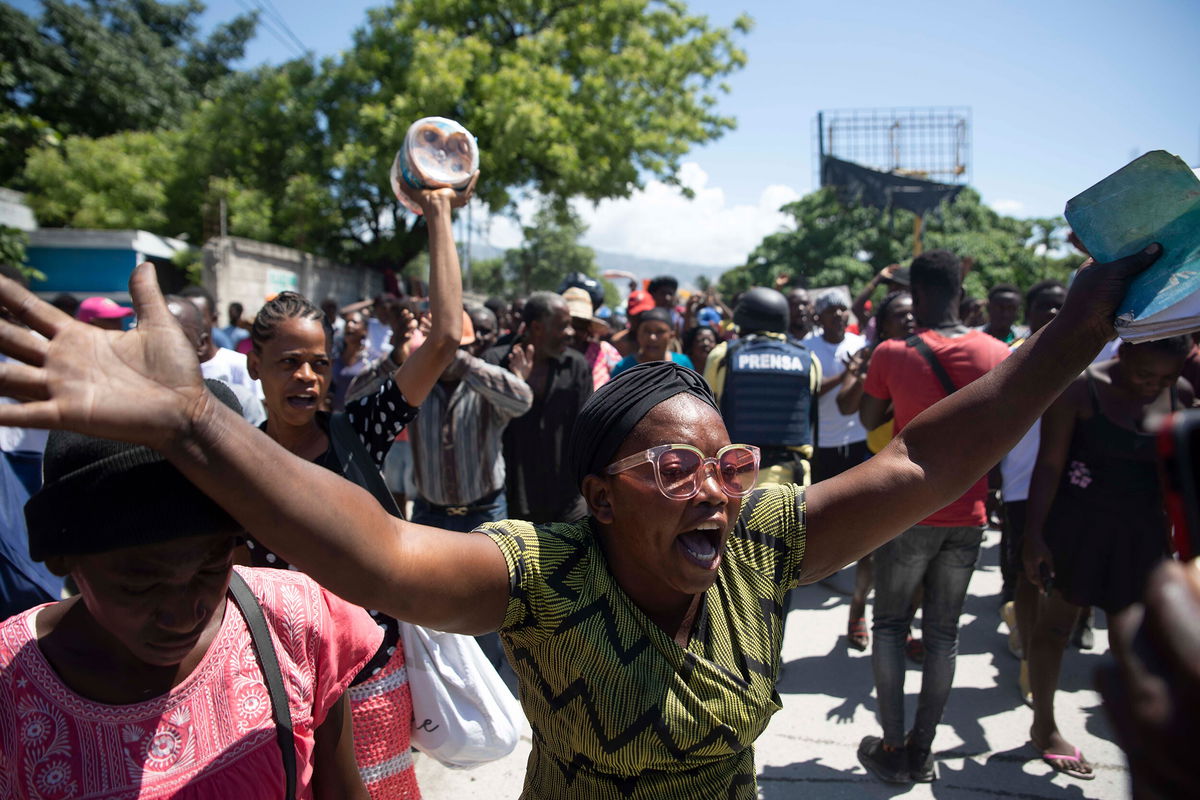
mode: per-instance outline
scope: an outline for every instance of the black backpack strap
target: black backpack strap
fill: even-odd
[[[296,796],[297,774],[296,753],[290,709],[283,683],[283,678],[266,620],[258,601],[239,573],[235,569],[231,573],[229,589],[248,627],[256,655],[268,689],[277,735],[278,744],[282,753],[286,784],[286,799],[293,800]]]
[[[404,518],[382,476],[375,462],[371,457],[361,439],[355,431],[344,413],[330,414],[328,431],[331,443],[342,469],[343,477],[370,492],[388,513],[398,518]]]
[[[906,340],[906,345],[915,349],[928,363],[947,395],[953,394],[957,388],[927,343],[918,334],[914,334]]]

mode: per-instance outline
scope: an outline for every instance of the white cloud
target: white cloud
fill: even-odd
[[[584,242],[598,249],[629,254],[640,257],[676,261],[711,266],[731,266],[740,264],[764,236],[781,228],[790,219],[778,211],[779,207],[800,197],[795,190],[785,185],[769,185],[762,190],[756,204],[730,205],[722,188],[708,186],[708,174],[695,162],[685,162],[680,169],[680,182],[696,194],[690,201],[677,189],[658,181],[650,181],[645,188],[626,199],[603,201],[596,206],[580,202],[576,208],[590,228]]]
[[[777,210],[783,205],[800,198],[799,192],[788,186],[776,184],[765,186],[755,204],[730,204],[723,189],[709,186],[707,173],[695,162],[684,162],[680,170],[680,182],[696,194],[690,201],[676,188],[657,181],[650,181],[645,188],[624,199],[603,201],[595,206],[583,201],[575,202],[575,208],[589,228],[583,242],[596,249],[639,257],[683,262],[704,266],[726,267],[741,264],[763,237],[784,227],[791,219]],[[486,241],[497,247],[513,247],[521,242],[520,225],[507,217],[490,217]],[[523,222],[529,220],[537,203],[531,199],[518,203],[518,215]]]
[[[1013,216],[1021,214],[1025,208],[1025,204],[1019,200],[1001,199],[989,203],[992,209],[1001,215]]]
[[[502,250],[519,247],[523,240],[522,226],[532,220],[538,205],[536,198],[527,196],[519,199],[516,204],[515,215],[505,214],[489,215],[484,205],[474,202],[476,219],[483,219],[473,228],[482,241]]]

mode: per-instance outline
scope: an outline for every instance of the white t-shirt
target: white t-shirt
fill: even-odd
[[[390,326],[383,323],[374,317],[370,317],[367,321],[367,335],[366,339],[367,359],[371,361],[375,361],[390,354],[393,348],[391,343],[392,335],[392,330]]]
[[[1027,501],[1032,473],[1039,453],[1041,419],[1039,418],[1002,460],[1000,465],[1002,478],[1001,497],[1004,503]],[[1096,364],[1116,357],[1118,348],[1123,341],[1117,337],[1106,345],[1091,363]]]
[[[868,433],[861,423],[857,413],[848,415],[842,414],[837,407],[836,399],[838,391],[836,387],[818,399],[818,448],[838,447],[864,441]],[[865,337],[847,331],[842,341],[836,344],[827,341],[820,335],[815,333],[805,337],[802,343],[812,351],[821,364],[823,381],[842,374],[845,370],[847,360],[865,346]]]
[[[1032,472],[1038,455],[1040,442],[1040,427],[1041,421],[1039,417],[1016,445],[1003,458],[1000,465],[1002,477],[1001,496],[1004,503],[1027,501]]]
[[[248,372],[246,355],[224,348],[218,348],[215,355],[208,361],[201,363],[201,372],[205,379],[218,380],[230,386],[242,407],[244,418],[257,427],[266,419],[266,413],[262,403],[263,393],[260,382],[251,378]]]

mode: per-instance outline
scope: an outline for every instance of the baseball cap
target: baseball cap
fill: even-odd
[[[636,290],[630,293],[627,302],[627,313],[629,317],[633,317],[655,307],[655,302],[648,292],[643,290]]]
[[[134,313],[132,309],[120,305],[109,298],[96,296],[84,299],[80,304],[75,315],[78,320],[89,323],[96,319],[114,319],[123,318]]]

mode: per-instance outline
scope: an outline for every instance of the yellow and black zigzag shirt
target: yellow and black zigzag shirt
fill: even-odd
[[[780,705],[775,686],[780,660],[784,593],[795,584],[805,546],[804,489],[794,485],[776,485],[757,490],[744,500],[741,515],[730,536],[714,585],[705,594],[686,649],[680,646],[632,603],[611,575],[588,518],[578,523],[537,526],[516,520],[487,524],[482,528],[502,549],[510,572],[511,592],[501,636],[520,685],[520,699],[532,726],[534,740],[522,798],[646,798],[756,798],[753,744]]]

